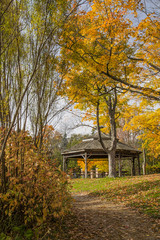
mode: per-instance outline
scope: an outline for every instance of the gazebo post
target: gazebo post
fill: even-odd
[[[119,153],[119,177],[123,176],[122,175],[121,168],[121,155]]]
[[[137,156],[138,164],[138,172],[140,176],[141,174],[140,161],[139,155]]]
[[[143,148],[143,163],[142,167],[143,171],[143,175],[146,175],[146,155],[145,148]]]
[[[135,176],[135,157],[133,157],[132,160],[132,168],[131,175],[134,176]]]
[[[87,178],[88,167],[87,166],[87,153],[85,153],[85,178]]]
[[[66,159],[67,159],[64,155],[63,158],[63,170],[65,173],[66,169]]]

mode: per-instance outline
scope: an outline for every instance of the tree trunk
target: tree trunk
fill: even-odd
[[[1,183],[1,192],[4,192],[2,193],[6,192],[6,173],[5,158],[5,153],[3,153],[3,155],[1,157],[1,164],[2,168]]]
[[[116,151],[117,141],[116,134],[117,136],[116,127],[115,113],[117,102],[117,98],[116,87],[113,92],[113,96],[110,95],[108,99],[108,108],[110,123],[111,142],[111,144],[108,155],[109,165],[109,177],[116,177]]]
[[[117,94],[116,89],[115,87],[112,91],[112,95],[111,96],[111,92],[108,97],[104,97],[105,101],[108,106],[108,111],[110,122],[110,131],[111,141],[111,145],[109,149],[106,149],[102,138],[101,135],[99,121],[99,100],[97,103],[97,124],[99,139],[100,142],[102,147],[106,153],[108,153],[109,170],[109,174],[108,177],[116,177],[116,158],[115,160],[116,154],[117,139],[116,136],[116,119],[115,119],[117,100]],[[104,89],[107,95],[107,90],[105,86],[104,85]]]
[[[115,160],[116,152],[115,148],[111,150],[108,154],[109,169],[109,173],[108,177],[116,177],[116,164]]]
[[[0,138],[1,145],[3,144],[4,136],[5,132],[3,114],[3,107],[2,108],[1,106],[3,106],[2,98],[2,93],[1,95],[2,91],[1,87],[2,85],[2,73],[1,69],[2,61],[1,57],[2,43],[2,30],[0,29],[0,103],[1,101],[0,107],[0,120],[1,134],[1,140]],[[6,191],[6,174],[5,157],[5,152],[2,153],[4,154],[2,154],[0,159],[1,167],[1,191],[4,192]],[[1,28],[1,15],[0,17],[0,28]]]

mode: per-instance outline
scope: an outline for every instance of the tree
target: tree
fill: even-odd
[[[34,0],[32,3],[25,0],[20,1],[15,0],[11,1],[1,1],[0,23],[1,27],[0,60],[1,73],[0,74],[1,107],[0,111],[1,117],[1,126],[6,120],[5,131],[3,134],[4,138],[1,138],[1,150],[0,159],[2,166],[2,191],[6,191],[5,174],[5,157],[4,155],[8,139],[12,131],[13,127],[20,129],[23,122],[25,128],[28,120],[29,108],[30,104],[33,100],[32,88],[36,83],[39,71],[43,70],[40,77],[44,76],[45,72],[50,65],[53,64],[55,69],[56,64],[58,64],[58,47],[57,42],[61,35],[63,30],[65,31],[64,24],[80,3],[80,1],[75,2],[74,7],[71,1],[66,1],[65,3],[60,0],[54,1],[40,1]],[[48,75],[46,75],[45,82],[49,79],[51,80]],[[49,98],[50,106],[53,102],[53,99]],[[57,53],[57,62],[55,62],[56,55]],[[49,75],[51,70],[51,66],[48,73]],[[51,93],[47,92],[48,96],[52,94]],[[43,124],[46,124],[46,118],[45,120]],[[25,118],[22,118],[24,113]],[[45,102],[46,105],[49,102]],[[48,116],[51,109],[48,112]]]
[[[107,0],[103,1],[96,0],[94,1],[88,1],[88,6],[87,10],[81,10],[71,17],[72,25],[67,24],[68,31],[64,33],[61,43],[63,47],[63,52],[62,69],[67,71],[66,86],[68,86],[68,95],[77,102],[83,103],[83,108],[88,110],[89,104],[98,108],[99,102],[103,105],[101,100],[103,95],[103,100],[108,107],[108,112],[110,120],[111,137],[112,137],[113,154],[111,149],[110,153],[114,157],[116,146],[116,129],[115,125],[117,102],[117,92],[130,92],[129,98],[136,95],[140,97],[142,96],[150,101],[151,100],[159,101],[159,65],[158,52],[159,40],[158,36],[159,32],[159,20],[157,16],[153,11],[148,14],[145,9],[145,4],[135,0],[129,1],[124,1],[120,0],[114,1]],[[138,11],[145,11],[145,13],[137,25]],[[103,143],[100,138],[103,147]]]
[[[3,189],[5,192],[5,151],[6,141],[9,135],[8,130],[11,124],[12,118],[11,113],[14,113],[16,111],[15,106],[15,97],[14,93],[19,89],[22,83],[20,76],[21,72],[20,65],[20,61],[19,40],[21,39],[23,43],[19,19],[19,14],[17,14],[17,11],[20,11],[23,3],[22,1],[16,2],[18,1],[1,1],[0,24],[0,115],[1,137],[1,146],[2,146],[0,159],[2,166],[2,179],[1,177]],[[18,110],[16,115],[13,122],[15,122],[18,115]],[[16,77],[16,79],[13,78]],[[11,133],[11,128],[10,131]]]
[[[109,176],[116,176],[115,161],[115,155],[117,138],[116,133],[117,103],[117,99],[123,92],[124,87],[109,74],[111,70],[117,78],[126,78],[131,75],[135,77],[140,72],[141,68],[136,66],[135,62],[131,62],[127,57],[133,53],[133,47],[130,41],[130,35],[132,26],[132,22],[124,16],[130,11],[135,12],[136,5],[132,0],[131,7],[127,1],[124,5],[122,1],[111,2],[113,1],[96,1],[92,1],[87,11],[78,12],[75,16],[72,17],[72,25],[67,24],[68,31],[64,33],[62,41],[63,49],[63,55],[62,66],[68,63],[66,70],[66,84],[68,88],[68,96],[83,105],[82,109],[84,108],[88,109],[92,104],[94,108],[97,108],[97,124],[99,130],[99,104],[106,105],[109,116],[110,132],[112,143],[110,149],[106,149],[101,138],[100,131],[99,132],[99,139],[105,151],[107,151],[109,155]],[[122,104],[121,100],[118,101]],[[119,89],[123,89],[120,92]]]
[[[144,15],[139,24],[136,25],[137,13],[138,10],[145,11],[145,4],[133,0],[131,1],[125,1],[118,0],[114,3],[110,1],[97,1],[92,2],[88,11],[79,13],[80,16],[76,16],[71,22],[77,22],[71,30],[71,35],[65,36],[65,40],[69,39],[67,47],[69,52],[74,51],[74,54],[72,55],[75,59],[79,57],[83,63],[90,65],[91,72],[95,67],[98,73],[109,77],[112,81],[121,83],[123,88],[132,92],[136,92],[138,94],[142,94],[150,99],[159,100],[159,90],[157,89],[159,76],[159,60],[157,57],[159,54],[159,19],[157,14],[153,11]],[[90,46],[86,45],[89,40]]]

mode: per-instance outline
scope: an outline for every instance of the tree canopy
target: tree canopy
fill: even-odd
[[[98,114],[102,113],[100,121],[105,118],[105,124],[110,132],[113,143],[113,148],[116,149],[116,125],[118,125],[118,118],[123,116],[124,111],[129,112],[133,103],[138,100],[139,114],[145,114],[144,107],[148,107],[153,104],[159,104],[159,39],[159,18],[154,10],[149,12],[144,3],[139,1],[120,1],[122,0],[112,1],[108,0],[102,1],[96,0],[94,1],[87,1],[86,8],[78,10],[69,20],[73,23],[68,22],[65,26],[67,30],[62,36],[61,41],[62,50],[61,71],[66,72],[65,79],[65,91],[70,98],[75,100],[79,108],[87,110],[87,115],[91,119],[95,119],[94,114],[98,105]],[[139,122],[135,121],[135,127]],[[113,153],[112,159],[116,158]],[[140,18],[140,14],[144,15]],[[113,163],[113,170],[115,168]]]

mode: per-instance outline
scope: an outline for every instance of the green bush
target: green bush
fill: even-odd
[[[159,163],[152,165],[148,165],[147,163],[146,167],[146,170],[148,174],[159,173],[160,173],[160,162],[157,162]]]

